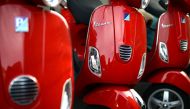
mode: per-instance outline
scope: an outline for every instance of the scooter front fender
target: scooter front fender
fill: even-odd
[[[190,94],[190,79],[186,73],[182,71],[178,71],[170,70],[168,71],[160,71],[158,72],[154,75],[150,77],[149,76],[148,82],[152,83],[167,84],[174,86],[182,90],[188,94]]]
[[[87,94],[84,98],[84,102],[89,105],[99,105],[107,107],[111,109],[141,109],[141,105],[142,105],[140,102],[142,102],[143,103],[141,97],[139,102],[138,96],[139,98],[140,96],[133,90],[131,90],[125,87],[121,87],[109,86],[111,87],[106,87],[98,88]],[[144,103],[143,106],[142,107],[145,106]],[[139,105],[138,103],[138,102],[140,103]]]

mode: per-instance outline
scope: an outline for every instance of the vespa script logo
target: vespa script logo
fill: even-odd
[[[29,30],[29,22],[28,17],[16,17],[15,20],[15,31],[18,32],[28,32]]]
[[[173,24],[163,24],[162,22],[162,27],[164,28],[168,28],[173,26]]]
[[[99,22],[94,22],[94,27],[98,27],[108,25],[112,23],[113,22],[110,22],[106,21],[108,22],[103,22],[97,23]]]

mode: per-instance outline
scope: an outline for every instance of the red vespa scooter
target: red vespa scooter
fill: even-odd
[[[76,72],[76,85],[75,89],[77,98],[82,99],[87,106],[82,107],[82,102],[75,106],[78,109],[82,109],[86,108],[95,109],[93,108],[100,109],[108,108],[111,109],[144,109],[145,107],[143,101],[139,95],[131,88],[140,80],[143,74],[145,65],[146,57],[146,25],[143,17],[136,9],[131,7],[132,6],[139,8],[142,4],[143,9],[148,4],[149,0],[134,0],[136,1],[128,0],[116,0],[112,1],[98,0],[68,0],[67,5],[63,11],[62,9],[62,15],[66,18],[68,23],[71,30],[72,39],[73,43],[74,59],[77,71]]]
[[[0,0],[0,67],[0,109],[71,109],[72,99],[73,72],[72,61],[72,50],[69,30],[68,29],[68,25],[66,21],[62,16],[55,12],[42,8],[43,6],[37,6],[37,3],[43,3],[49,6],[47,7],[57,6],[60,2],[57,0],[45,0],[41,1],[23,0]]]
[[[150,2],[150,4],[146,10],[155,17],[154,21],[156,16],[155,12],[165,12],[161,10],[166,9],[166,5],[168,5],[167,11],[160,16],[158,21],[157,30],[156,25],[148,28],[149,29],[148,34],[153,36],[148,36],[148,41],[150,45],[148,49],[146,69],[143,79],[143,82],[149,82],[149,85],[146,91],[145,89],[144,95],[147,105],[148,109],[189,109],[188,99],[188,95],[190,95],[190,79],[187,74],[183,71],[187,66],[189,61],[190,55],[190,43],[189,45],[190,37],[190,22],[187,16],[187,12],[189,11],[190,1],[188,0],[174,0],[164,1],[156,0]],[[158,4],[163,7],[155,11],[153,8]],[[155,38],[152,33],[153,33],[156,31]],[[153,39],[151,42],[151,37]]]

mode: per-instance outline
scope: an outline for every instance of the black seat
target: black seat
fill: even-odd
[[[165,6],[163,8],[163,4],[161,3],[166,2],[168,1],[166,0],[150,0],[150,2],[146,9],[145,10],[153,15],[157,17],[161,17],[159,16],[166,11]]]
[[[108,4],[109,3],[108,1],[110,0],[101,0],[103,1],[99,0],[68,0],[68,7],[71,11],[75,19],[76,19],[77,23],[81,23],[88,24],[90,19],[91,14],[95,8],[99,6],[104,4]]]

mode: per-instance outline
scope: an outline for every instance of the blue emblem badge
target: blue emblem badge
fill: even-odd
[[[130,14],[129,13],[125,13],[124,16],[124,20],[126,21],[130,21]]]
[[[15,20],[15,31],[18,32],[28,32],[29,30],[29,21],[27,17],[16,17]]]

